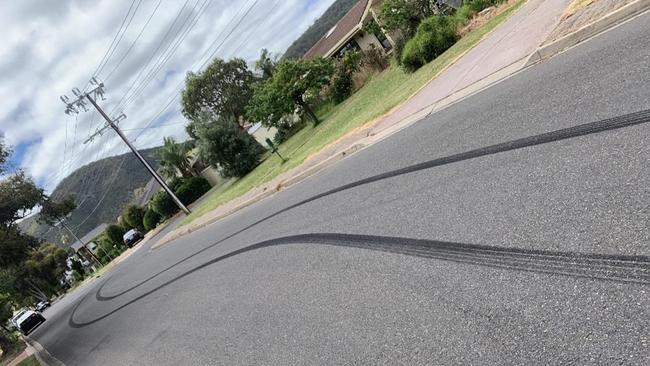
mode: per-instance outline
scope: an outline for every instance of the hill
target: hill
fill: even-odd
[[[78,169],[62,180],[52,192],[51,197],[57,200],[70,194],[74,194],[78,207],[73,212],[67,222],[79,237],[83,236],[102,223],[110,223],[115,221],[125,205],[134,199],[134,191],[139,188],[144,187],[151,178],[150,174],[146,171],[142,165],[132,153],[128,153],[99,160],[86,165]],[[23,231],[37,237],[59,245],[63,244],[61,240],[62,230],[37,223],[38,214],[22,221],[19,225]],[[149,163],[156,169],[158,165],[154,155],[156,148],[141,151]]]
[[[282,57],[283,58],[300,58],[328,31],[347,13],[358,0],[336,0],[308,29],[289,46]]]

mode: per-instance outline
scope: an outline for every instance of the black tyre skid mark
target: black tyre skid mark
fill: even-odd
[[[156,273],[135,285],[117,294],[106,296],[99,294],[106,282],[106,280],[97,292],[95,297],[100,301],[107,301],[118,297],[139,287],[165,272],[219,244],[259,224],[288,211],[325,197],[360,186],[414,172],[448,164],[504,152],[602,132],[646,123],[650,121],[650,109],[636,112],[595,122],[588,123],[510,141],[436,159],[362,179],[327,191],[316,195],[280,210],[257,221],[184,258]],[[450,252],[446,259],[460,261],[461,259],[453,257],[458,255]],[[589,266],[583,257],[583,262],[577,267],[586,268]],[[643,265],[643,272],[647,275],[647,266]],[[574,258],[578,254],[567,253]],[[75,324],[70,316],[70,325]],[[568,275],[578,275],[575,271]],[[501,250],[496,247],[490,247],[494,250]],[[411,255],[419,255],[416,251]],[[235,255],[236,251],[227,256]],[[82,303],[82,299],[75,309]],[[538,271],[544,272],[541,267]],[[453,244],[457,245],[469,245],[467,244]],[[645,259],[640,262],[645,264]],[[499,266],[506,268],[504,264]],[[553,273],[559,274],[559,270]]]
[[[592,254],[512,248],[408,238],[332,233],[317,233],[283,237],[256,243],[215,258],[191,269],[151,289],[121,305],[107,313],[90,321],[80,322],[74,320],[74,315],[78,306],[82,303],[84,299],[79,302],[70,316],[69,323],[70,327],[79,328],[92,324],[105,318],[127,306],[176,281],[202,269],[237,255],[252,251],[275,246],[294,244],[322,245],[365,249],[482,266],[501,269],[549,274],[633,284],[650,285],[650,256],[633,256]],[[107,281],[104,281],[97,291],[97,296]],[[103,301],[116,297],[102,297]]]

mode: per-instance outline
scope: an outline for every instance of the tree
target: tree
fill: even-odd
[[[42,209],[39,216],[39,220],[46,223],[50,225],[56,225],[67,217],[76,207],[74,196],[70,195],[59,202],[55,202],[50,198],[45,199],[41,204]]]
[[[391,32],[400,31],[406,39],[410,39],[415,33],[420,22],[426,18],[434,14],[433,2],[429,0],[385,0],[382,5],[379,17],[380,23],[385,30]]]
[[[198,131],[199,137],[198,143],[199,153],[204,161],[216,167],[217,166],[221,168],[221,174],[226,177],[241,177],[248,173],[258,164],[265,149],[250,134],[238,128],[229,118],[223,117],[214,117],[208,114],[203,114],[203,123],[200,123]]]
[[[271,53],[264,47],[261,51],[260,57],[255,63],[255,69],[260,72],[261,72],[263,81],[269,78],[273,75],[277,64],[277,57],[271,57]]]
[[[23,171],[18,171],[0,182],[0,224],[6,227],[14,224],[16,220],[21,219],[42,201],[45,196],[42,189],[37,187],[31,177],[27,176]],[[0,158],[2,158],[2,153],[0,153]]]
[[[195,175],[192,166],[190,159],[188,155],[189,151],[188,147],[184,144],[178,143],[171,137],[163,137],[164,145],[156,152],[161,168],[161,173],[169,179],[175,178],[178,171],[184,177],[190,177]]]
[[[189,72],[186,78],[186,86],[181,95],[182,114],[191,121],[195,121],[201,113],[206,112],[221,116],[233,117],[228,120],[238,123],[240,118],[244,115],[246,106],[252,96],[252,88],[255,78],[244,60],[237,58],[227,61],[215,58],[205,70],[197,73]]]
[[[64,274],[67,268],[67,254],[65,250],[53,244],[46,244],[31,252],[30,258],[24,262],[25,274],[30,279],[31,284],[38,288],[41,296],[36,297],[43,297],[42,295],[49,297],[57,292],[60,288],[60,281]]]
[[[132,228],[135,228],[141,231],[145,231],[144,230],[143,220],[145,212],[144,208],[137,205],[128,205],[122,215],[122,217],[127,225]]]
[[[278,64],[272,77],[256,88],[252,99],[247,109],[247,115],[250,120],[259,121],[268,126],[278,126],[282,121],[283,117],[294,112],[299,107],[316,125],[320,122],[306,101],[305,96],[309,93],[318,93],[323,87],[329,83],[334,70],[333,62],[329,59],[319,58],[311,60],[285,60]]]
[[[115,245],[122,245],[123,243],[123,235],[124,235],[126,231],[120,226],[115,224],[111,224],[106,228],[105,232],[105,236]]]
[[[0,174],[3,174],[5,170],[5,165],[7,160],[11,153],[11,149],[6,145],[5,145],[4,141],[0,135]]]
[[[86,271],[82,263],[79,259],[75,258],[71,258],[71,269],[76,272],[80,274],[82,276],[84,276]]]

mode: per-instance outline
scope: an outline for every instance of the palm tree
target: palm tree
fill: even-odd
[[[176,143],[172,137],[163,137],[164,144],[161,149],[157,151],[157,155],[160,165],[160,172],[169,179],[173,178],[179,173],[184,177],[190,177],[194,175],[194,173],[190,159],[188,155],[189,149],[185,144],[180,143]]]

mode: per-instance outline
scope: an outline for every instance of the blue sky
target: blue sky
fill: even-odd
[[[166,126],[145,130],[135,143],[140,149],[160,145],[165,135],[181,139],[186,137],[183,125],[174,122],[182,121],[177,98],[186,71],[197,71],[210,54],[223,58],[240,57],[250,61],[257,58],[262,47],[280,55],[334,0],[190,0],[186,1],[156,0],[23,0],[0,2],[0,22],[3,26],[3,40],[0,44],[0,135],[16,150],[10,161],[27,171],[50,192],[60,180],[77,168],[92,161],[128,151],[111,130],[90,144],[83,144],[83,140],[101,126],[101,119],[94,113],[80,114],[77,119],[63,114],[64,106],[58,98],[63,94],[71,95],[70,89],[76,86],[82,88],[96,69],[124,19],[131,4],[135,4],[126,20],[133,18],[99,77],[104,78],[119,63],[118,67],[106,83],[107,99],[101,105],[108,111],[123,112],[129,117],[120,123],[132,139],[142,132],[141,128],[149,124]],[[177,17],[189,20],[187,28],[178,27],[184,23],[180,20],[169,34],[180,34],[159,49],[169,53],[153,53]],[[126,97],[128,104],[115,108],[132,83],[145,86],[140,93]],[[152,80],[146,84],[136,78],[142,69],[145,76],[151,69]],[[236,23],[240,23],[230,37],[224,37]],[[170,47],[177,39],[178,47],[173,54]],[[153,55],[158,64],[146,63]],[[142,37],[135,40],[142,29]],[[180,40],[186,29],[186,38]],[[145,28],[148,17],[152,20]],[[131,52],[126,53],[132,43]]]

